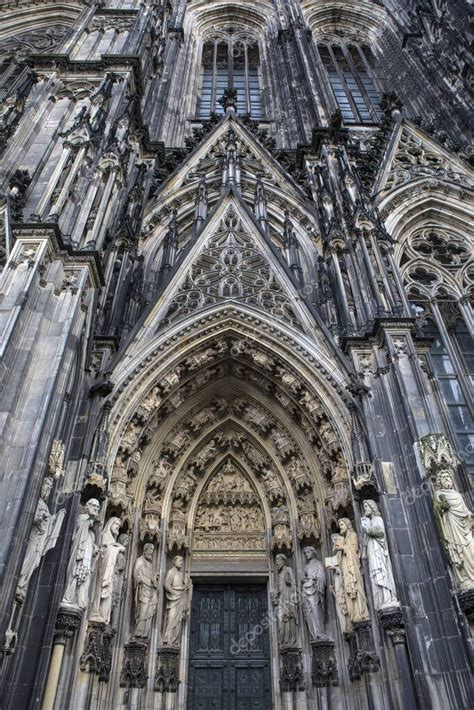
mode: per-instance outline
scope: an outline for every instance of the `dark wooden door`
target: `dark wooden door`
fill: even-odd
[[[267,622],[267,598],[266,587],[262,585],[196,585],[193,589],[191,620],[190,659],[188,699],[188,710],[271,710],[269,645]]]

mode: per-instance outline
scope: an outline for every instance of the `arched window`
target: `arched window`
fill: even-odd
[[[428,319],[423,329],[424,335],[433,339],[429,354],[431,365],[448,410],[451,425],[456,438],[462,458],[469,464],[474,464],[474,422],[471,410],[457,372],[457,368],[435,323],[432,319]],[[457,319],[449,335],[451,352],[455,354],[465,373],[472,382],[474,382],[474,343],[468,332],[467,328],[462,320]]]
[[[328,43],[318,45],[320,56],[328,77],[336,101],[341,111],[343,119],[346,124],[373,124],[378,122],[380,110],[380,94],[375,84],[373,68],[375,64],[374,58],[369,47],[365,45],[343,44],[343,45]]]
[[[219,102],[226,89],[232,88],[237,90],[237,112],[242,115],[249,112],[254,120],[262,117],[262,109],[259,74],[259,53],[257,44],[253,38],[239,36],[224,37],[220,35],[212,40],[205,43],[203,48],[201,93],[198,114],[199,118],[205,119],[209,117],[212,111],[222,115],[223,109]]]

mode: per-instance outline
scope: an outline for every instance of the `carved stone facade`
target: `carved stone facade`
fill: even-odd
[[[207,0],[69,0],[63,3],[0,0],[0,377],[1,403],[0,540],[0,692],[5,710],[41,704],[45,710],[89,707],[180,708],[217,707],[302,708],[468,707],[471,679],[468,652],[474,604],[474,549],[469,474],[474,466],[472,400],[473,310],[472,169],[466,0],[286,0]]]

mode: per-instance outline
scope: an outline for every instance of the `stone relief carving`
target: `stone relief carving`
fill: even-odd
[[[174,548],[179,549],[188,547],[188,538],[186,532],[187,518],[187,514],[183,499],[177,498],[173,501],[170,515],[169,528],[167,538],[167,546],[169,551]]]
[[[145,496],[142,508],[142,515],[139,526],[139,532],[140,542],[146,540],[160,542],[161,538],[160,525],[161,527],[161,513],[162,507],[161,496],[158,490],[154,487],[148,487]]]
[[[389,607],[398,606],[399,602],[397,597],[390,556],[388,549],[384,523],[377,505],[374,500],[364,500],[363,505],[363,511],[364,515],[361,519],[361,527],[363,531],[363,547],[362,558],[368,560],[374,606],[377,611]]]
[[[292,568],[287,563],[287,556],[281,553],[276,555],[275,559],[276,567],[276,590],[273,596],[273,603],[276,607],[278,623],[279,637],[279,643],[282,648],[294,647],[298,645],[298,626],[297,603],[297,594],[295,580]]]
[[[126,467],[126,463],[123,457],[119,456],[115,461],[109,488],[109,501],[112,505],[125,511],[128,508],[130,500],[130,495],[128,494],[127,487],[129,480]]]
[[[148,481],[148,487],[155,487],[158,491],[162,491],[168,477],[172,471],[172,465],[167,461],[163,458],[161,458],[153,463],[153,472]]]
[[[228,460],[211,478],[201,496],[197,510],[194,528],[193,548],[197,550],[220,550],[237,551],[241,549],[264,549],[265,542],[264,537],[265,524],[262,511],[260,507],[258,495],[244,475]]]
[[[311,540],[316,541],[320,539],[320,524],[318,518],[312,493],[309,491],[306,495],[299,497],[297,500],[299,514],[298,529],[298,536],[299,540]]]
[[[135,562],[133,574],[135,602],[135,623],[134,636],[138,638],[148,639],[150,635],[153,620],[156,610],[158,599],[158,584],[159,578],[153,567],[153,561],[154,545],[151,543],[146,543],[143,549],[143,553]]]
[[[284,549],[291,550],[292,546],[292,538],[291,534],[289,513],[287,505],[281,501],[271,509],[271,513],[273,532],[271,545],[273,549]]]
[[[324,567],[320,560],[318,559],[316,549],[312,546],[308,546],[303,549],[303,553],[306,560],[302,582],[301,580],[302,589],[303,611],[311,641],[329,638],[324,633],[324,606],[326,582],[326,577]]]
[[[185,582],[184,576],[182,571],[183,563],[183,558],[178,555],[173,560],[172,566],[168,571],[165,578],[164,585],[166,597],[166,611],[164,629],[162,637],[162,644],[174,647],[179,647],[182,623],[185,615],[189,609],[189,602],[190,584]]]
[[[69,561],[66,577],[66,584],[61,606],[77,608],[83,610],[88,606],[93,560],[98,551],[96,544],[95,534],[93,529],[98,517],[100,509],[100,504],[98,500],[91,498],[84,506],[83,512],[78,515],[71,545]]]
[[[64,475],[64,469],[65,447],[61,440],[55,439],[52,444],[52,445],[48,461],[49,474],[55,479],[57,479]]]
[[[284,490],[283,489],[282,484],[276,474],[269,468],[266,468],[261,475],[261,478],[270,501],[275,502],[281,500],[285,498]]]
[[[292,455],[290,462],[286,465],[286,470],[293,484],[296,491],[299,491],[311,485],[309,470],[303,462],[298,458]]]
[[[53,485],[53,479],[47,476],[43,482],[31,529],[29,535],[27,547],[18,582],[15,595],[17,601],[23,602],[26,596],[29,582],[33,573],[38,567],[43,556],[54,547],[57,541],[66,510],[63,509],[52,515],[47,504]]]
[[[331,479],[331,486],[330,493],[327,499],[334,513],[337,511],[339,507],[346,508],[351,501],[350,482],[348,472],[344,461],[342,455],[339,455],[335,463],[332,468]]]

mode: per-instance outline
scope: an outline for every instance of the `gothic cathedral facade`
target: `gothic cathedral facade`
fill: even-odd
[[[470,143],[468,0],[0,0],[0,665],[1,708],[60,710],[362,710],[466,709],[471,706],[474,551],[470,474],[474,470],[473,165]]]

